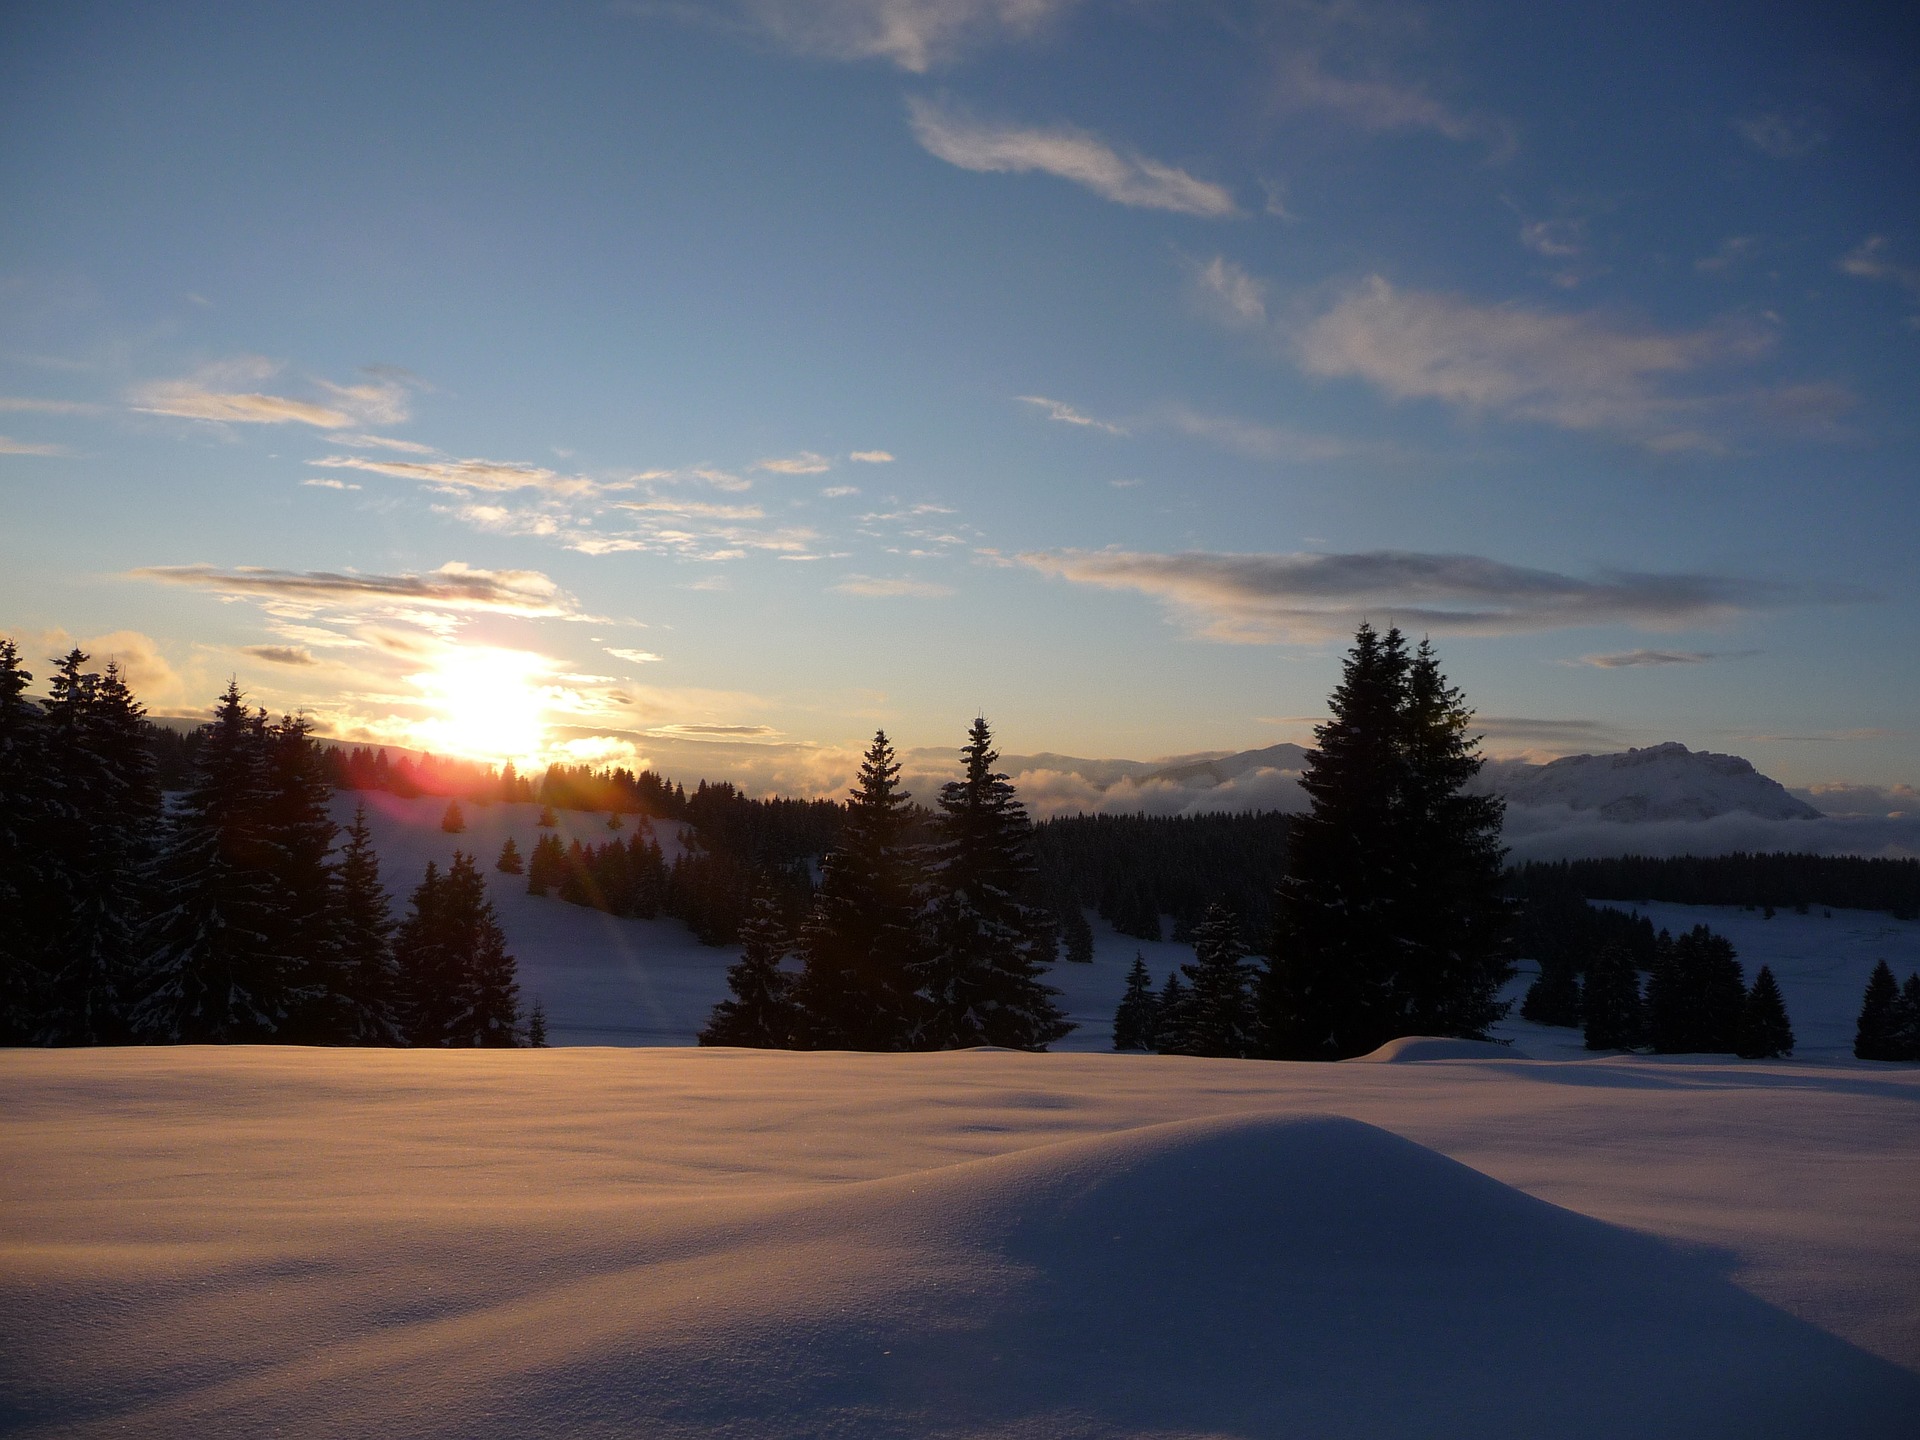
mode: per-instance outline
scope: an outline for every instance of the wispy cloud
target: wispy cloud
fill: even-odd
[[[912,73],[922,73],[979,47],[1031,36],[1050,20],[1073,7],[1077,0],[735,0],[734,13],[779,41],[805,53],[846,60],[882,59]],[[704,18],[702,10],[688,12]]]
[[[1154,411],[1154,419],[1172,430],[1251,459],[1280,462],[1316,462],[1365,455],[1378,459],[1392,458],[1396,453],[1389,444],[1370,441],[1360,442],[1286,426],[1264,424],[1237,417],[1202,412],[1175,403]]]
[[[605,652],[609,655],[636,665],[660,662],[664,658],[653,652],[643,650],[627,648],[605,647]]]
[[[824,457],[812,452],[803,452],[794,456],[763,459],[754,464],[753,469],[779,474],[794,475],[812,475],[824,473],[831,468],[831,463]]]
[[[1015,397],[1020,401],[1043,410],[1049,420],[1076,426],[1090,428],[1116,435],[1126,435],[1126,429],[1114,423],[1088,416],[1063,402],[1040,396],[1026,395]]]
[[[533,489],[560,494],[588,494],[600,487],[586,477],[561,475],[549,468],[521,463],[472,458],[452,460],[388,460],[352,455],[333,455],[307,462],[316,467],[353,470],[384,475],[448,489],[499,492]]]
[[[358,491],[363,488],[358,484],[329,477],[306,477],[300,482],[304,487],[324,488],[339,491]]]
[[[1827,143],[1832,129],[1824,112],[1809,106],[1788,111],[1771,111],[1738,118],[1732,122],[1735,130],[1754,148],[1775,159],[1796,159],[1811,153]]]
[[[332,437],[332,443],[368,448],[381,448],[403,453],[422,455],[431,455],[437,453],[433,446],[391,437],[363,433],[357,434],[339,435]]]
[[[0,454],[27,456],[56,457],[66,456],[70,453],[66,448],[57,444],[27,442],[0,435]]]
[[[884,464],[894,462],[896,457],[887,451],[877,449],[851,452],[848,457],[850,461],[869,464]]]
[[[851,575],[831,587],[835,592],[855,596],[877,598],[900,597],[936,598],[954,594],[953,587],[943,584],[906,578],[882,578],[859,575]]]
[[[984,122],[922,98],[909,100],[911,123],[916,140],[931,154],[961,168],[979,172],[1041,172],[1063,178],[1118,204],[1217,219],[1239,213],[1229,189],[1200,179],[1179,168],[1133,152],[1121,151],[1092,133],[1069,127],[1034,128]]]
[[[1723,622],[1749,611],[1799,602],[1864,598],[1854,593],[1700,574],[1606,571],[1589,580],[1469,555],[1387,551],[1346,554],[1141,553],[1112,550],[1029,553],[1019,559],[1041,572],[1082,584],[1146,594],[1162,601],[1198,635],[1226,643],[1256,643],[1327,639],[1350,633],[1361,619],[1375,618],[1418,631],[1497,636],[1606,623],[1658,629]]]
[[[332,431],[359,424],[393,424],[408,418],[407,389],[397,378],[385,373],[359,384],[341,385],[322,379],[314,383],[332,403],[323,403],[239,387],[274,379],[285,367],[261,357],[243,357],[205,367],[186,379],[151,382],[135,387],[129,397],[132,408],[141,412],[229,424],[303,424]]]
[[[0,412],[17,413],[37,413],[57,415],[82,415],[98,413],[103,407],[94,404],[27,397],[0,396]]]
[[[382,575],[353,572],[295,572],[254,567],[224,569],[207,564],[146,567],[130,572],[132,578],[168,585],[201,589],[222,595],[291,602],[315,610],[355,610],[418,607],[450,612],[497,613],[529,618],[581,618],[577,604],[546,575],[530,570],[488,570],[453,561],[425,574]]]
[[[1485,144],[1492,159],[1505,159],[1516,144],[1511,125],[1497,117],[1465,111],[1439,100],[1418,84],[1392,78],[1374,68],[1364,75],[1333,74],[1319,54],[1302,50],[1283,57],[1277,77],[1276,100],[1284,108],[1321,110],[1370,132],[1426,131],[1456,142]]]
[[[296,668],[315,667],[321,663],[307,648],[296,646],[257,645],[241,647],[241,653],[268,663]]]
[[[1232,328],[1258,328],[1267,324],[1269,285],[1226,257],[1217,256],[1204,264],[1196,265],[1192,273],[1192,287],[1199,304],[1212,318]]]
[[[1885,235],[1871,235],[1839,261],[1837,266],[1843,273],[1859,279],[1892,283],[1920,298],[1920,267],[1898,264],[1889,257],[1890,243]]]
[[[655,497],[644,500],[615,502],[614,508],[635,511],[731,520],[754,520],[764,518],[765,511],[758,505],[739,505],[685,500],[674,497]]]
[[[1397,289],[1376,275],[1305,326],[1294,340],[1300,366],[1315,375],[1362,378],[1395,398],[1432,398],[1465,409],[1582,430],[1608,430],[1660,449],[1717,448],[1717,441],[1701,430],[1699,416],[1710,400],[1675,393],[1674,382],[1710,366],[1756,360],[1771,348],[1772,335],[1747,324],[1726,323],[1683,332],[1627,327],[1594,313],[1561,313],[1514,305],[1485,305],[1451,295]]]
[[[819,493],[825,498],[838,498],[861,494],[859,487],[848,485],[836,485],[823,488]]]
[[[1683,651],[1660,649],[1638,649],[1624,652],[1589,654],[1569,663],[1606,669],[1699,665],[1727,659],[1750,657],[1759,652],[1751,650],[1725,652]]]

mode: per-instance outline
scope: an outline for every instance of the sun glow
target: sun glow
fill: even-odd
[[[540,682],[551,670],[545,658],[524,652],[484,647],[461,647],[447,651],[431,669],[410,678],[429,698],[427,703],[437,712],[416,724],[419,742],[435,752],[480,760],[525,762],[537,758],[546,747],[548,698]]]

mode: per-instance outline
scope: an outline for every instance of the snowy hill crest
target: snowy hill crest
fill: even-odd
[[[1675,741],[1613,754],[1567,756],[1542,764],[1492,762],[1485,773],[1489,787],[1519,806],[1559,806],[1618,822],[1710,819],[1734,812],[1771,820],[1818,819],[1821,812],[1790,794],[1780,783],[1760,773],[1743,757],[1695,750]]]

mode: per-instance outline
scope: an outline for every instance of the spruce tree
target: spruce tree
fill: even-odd
[[[418,1046],[509,1047],[517,1045],[518,993],[516,961],[506,950],[504,937],[485,891],[485,881],[469,856],[457,850],[444,877],[430,861],[395,944],[405,997],[409,1041]]]
[[[1194,935],[1195,962],[1180,967],[1190,982],[1187,1004],[1187,1017],[1179,1048],[1181,1053],[1212,1057],[1243,1057],[1251,1052],[1255,1039],[1255,1012],[1250,988],[1252,977],[1244,962],[1245,948],[1237,918],[1217,903],[1210,905]]]
[[[1564,959],[1542,959],[1539,976],[1529,988],[1521,1006],[1521,1016],[1532,1023],[1543,1025],[1577,1027],[1582,1023],[1580,976],[1573,964]]]
[[[1127,976],[1126,989],[1116,1011],[1113,1029],[1113,1048],[1117,1051],[1150,1051],[1155,1049],[1156,1020],[1158,1004],[1152,986],[1150,974],[1141,955],[1137,952]]]
[[[512,837],[508,835],[503,844],[495,867],[498,872],[517,875],[523,873],[523,862]]]
[[[1734,1053],[1746,1059],[1773,1059],[1791,1056],[1795,1041],[1779,987],[1769,967],[1762,965],[1753,986],[1744,999],[1738,1026]]]
[[[1403,785],[1402,717],[1409,661],[1403,638],[1396,628],[1382,636],[1363,623],[1343,664],[1343,679],[1330,697],[1331,720],[1319,726],[1300,783],[1312,803],[1309,812],[1293,819],[1287,869],[1277,900],[1277,931],[1261,990],[1269,1054],[1281,1059],[1336,1059],[1367,1053],[1398,1034],[1396,963],[1401,950],[1402,898],[1412,881],[1412,862],[1399,831]]]
[[[1171,969],[1155,1003],[1153,1023],[1154,1050],[1163,1054],[1185,1054],[1185,1040],[1191,1013],[1189,990],[1180,981],[1179,970]]]
[[[1674,939],[1657,959],[1648,986],[1646,1003],[1648,1038],[1655,1053],[1733,1053],[1747,988],[1732,943],[1702,924]]]
[[[556,827],[557,821],[553,807],[549,804],[542,803],[536,823],[539,828],[550,829]]]
[[[791,999],[791,978],[781,968],[781,961],[792,951],[793,941],[775,903],[764,893],[755,898],[739,933],[743,947],[740,959],[727,972],[730,999],[719,1002],[697,1040],[700,1045],[771,1049],[792,1048],[797,1015]]]
[[[16,643],[0,636],[0,916],[7,917],[0,924],[0,1044],[17,1044],[31,1039],[42,1010],[41,980],[34,911],[42,901],[47,882],[38,840],[49,805],[44,754],[44,725],[41,707],[25,693],[34,676],[23,668]]]
[[[1071,1030],[1054,1001],[1058,993],[1039,978],[1058,949],[1051,915],[1032,900],[1035,883],[1031,823],[1007,776],[995,770],[998,759],[985,718],[975,718],[962,751],[963,777],[942,787],[937,841],[932,850],[926,952],[920,968],[921,1016],[914,1048],[945,1049],[981,1045],[1039,1051]]]
[[[1091,963],[1094,958],[1094,939],[1091,925],[1083,909],[1077,901],[1068,905],[1063,912],[1061,926],[1065,952],[1065,960],[1071,963]]]
[[[1628,952],[1617,946],[1608,946],[1590,962],[1582,997],[1582,1016],[1586,1049],[1594,1050],[1633,1049],[1643,1043],[1644,1021],[1639,979]]]
[[[1894,1032],[1895,1058],[1906,1061],[1920,1061],[1920,972],[1911,973],[1902,988]]]
[[[275,946],[282,932],[272,874],[273,845],[266,826],[267,727],[264,714],[250,715],[236,684],[230,683],[197,745],[192,780],[170,819],[156,871],[155,920],[141,964],[131,1021],[139,1038],[162,1043],[262,1042],[277,1039],[288,1020],[312,998],[295,958]]]
[[[356,1045],[394,1045],[402,1042],[400,978],[393,953],[394,925],[389,897],[380,880],[378,859],[371,842],[364,806],[357,807],[346,837],[335,871],[331,929],[339,977],[344,988],[340,1013],[343,1022],[337,1043]]]
[[[286,716],[265,731],[263,798],[260,823],[264,862],[274,898],[268,946],[290,962],[309,1001],[290,1017],[281,1038],[292,1043],[331,1044],[350,1043],[364,1028],[354,1000],[352,965],[340,952],[334,927],[336,877],[329,858],[338,829],[331,817],[332,778],[325,754],[312,738],[312,724],[303,716]]]
[[[532,1048],[547,1048],[549,1044],[547,1020],[542,1002],[536,997],[527,1019],[527,1047]]]
[[[886,1051],[910,1049],[921,1028],[920,1004],[915,992],[924,957],[919,909],[924,885],[924,864],[910,832],[909,795],[899,787],[899,764],[883,730],[864,755],[856,786],[848,799],[839,846],[823,859],[821,884],[799,939],[803,968],[795,987],[799,1042],[804,1048]]]
[[[1858,1018],[1853,1053],[1862,1060],[1889,1061],[1902,1059],[1899,1031],[1902,1017],[1901,990],[1890,967],[1883,958],[1877,964],[1866,986],[1862,1008]]]
[[[463,833],[466,827],[463,813],[457,799],[450,801],[441,821],[440,828],[447,833],[454,834]]]

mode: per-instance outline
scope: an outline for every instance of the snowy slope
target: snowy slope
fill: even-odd
[[[0,1302],[11,1323],[0,1356],[0,1425],[26,1436],[518,1436],[1521,1437],[1906,1437],[1920,1408],[1920,1219],[1913,1210],[1920,1069],[1499,1059],[1318,1066],[1126,1056],[846,1056],[714,1051],[334,1052],[235,1047],[2,1053]]]
[[[1506,763],[1489,766],[1488,782],[1514,806],[1562,806],[1613,821],[1705,820],[1737,811],[1770,820],[1816,819],[1820,812],[1789,794],[1783,785],[1759,773],[1742,757],[1691,750],[1676,741],[1614,754],[1568,756],[1540,765]]]

